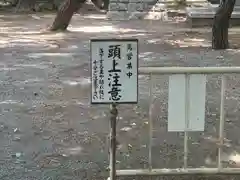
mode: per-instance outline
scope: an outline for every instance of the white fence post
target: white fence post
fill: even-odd
[[[220,115],[219,132],[219,139],[218,156],[218,167],[220,171],[222,168],[221,156],[222,154],[222,147],[224,143],[224,127],[225,113],[224,109],[225,101],[225,77],[226,76],[222,75],[221,82],[221,94],[220,111]]]
[[[152,121],[152,117],[153,101],[154,97],[153,96],[153,78],[151,73],[149,77],[150,78],[149,83],[150,81],[149,88],[149,96],[150,100],[149,105],[149,145],[148,150],[149,154],[148,157],[148,161],[149,171],[153,170],[152,169],[152,140],[153,132],[152,127],[153,129]]]

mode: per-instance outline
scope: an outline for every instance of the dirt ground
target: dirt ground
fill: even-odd
[[[106,180],[108,176],[108,146],[107,139],[109,127],[108,114],[108,105],[90,105],[89,100],[90,81],[89,64],[90,60],[89,43],[90,38],[109,38],[113,37],[132,38],[139,38],[140,58],[140,66],[240,66],[238,45],[239,41],[240,29],[236,28],[230,30],[231,45],[236,48],[224,51],[212,51],[210,47],[211,29],[188,29],[183,24],[172,21],[168,22],[150,21],[108,21],[104,19],[104,15],[91,15],[85,16],[75,15],[68,32],[49,33],[43,30],[52,22],[54,15],[49,14],[19,15],[0,15],[0,51],[1,55],[0,64],[0,102],[1,106],[0,121],[0,180]],[[119,109],[118,132],[119,149],[117,155],[117,169],[132,168],[148,168],[148,109],[149,105],[148,84],[148,77],[139,75],[139,105],[121,105]],[[155,76],[154,80],[155,88],[154,93],[155,99],[153,116],[154,120],[153,145],[152,151],[153,157],[153,168],[177,168],[183,166],[183,133],[167,133],[167,107],[168,85],[167,76]],[[189,148],[189,167],[216,167],[216,156],[220,98],[220,76],[208,76],[207,92],[206,131],[201,133],[190,133]],[[225,167],[240,167],[240,141],[239,100],[240,96],[238,75],[227,75],[226,118],[225,139],[223,163]],[[121,177],[122,180],[134,179],[139,180],[150,179],[146,177]],[[193,176],[189,179],[218,179],[221,177],[205,177]],[[186,179],[186,177],[167,177],[167,179]],[[227,176],[222,179],[239,179],[239,177]],[[154,180],[166,178],[153,177]]]

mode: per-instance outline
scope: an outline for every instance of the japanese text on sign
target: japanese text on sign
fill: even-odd
[[[111,58],[112,67],[109,71],[108,69],[109,75],[109,79],[108,77],[110,90],[108,93],[110,94],[109,99],[109,100],[118,101],[120,100],[122,96],[121,95],[121,88],[122,84],[119,83],[120,76],[119,74],[121,73],[121,69],[118,69],[118,61],[121,61],[121,52],[120,45],[110,45],[108,51],[108,58]]]
[[[138,98],[138,48],[138,40],[92,40],[91,43],[92,82],[92,103],[114,103],[112,102],[121,103],[136,103]]]

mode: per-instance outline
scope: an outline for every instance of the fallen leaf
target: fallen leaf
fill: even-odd
[[[133,128],[129,127],[124,127],[119,130],[124,131],[126,132],[131,130]]]
[[[128,149],[132,149],[133,146],[130,144],[128,144]]]
[[[14,133],[16,133],[20,131],[18,130],[20,129],[16,128],[14,129]]]
[[[18,153],[15,154],[15,155],[17,158],[21,157],[22,154],[18,152]]]
[[[135,126],[136,126],[136,123],[133,123],[130,125]]]

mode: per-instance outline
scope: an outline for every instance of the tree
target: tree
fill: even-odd
[[[27,11],[25,12],[32,11],[34,8],[34,6],[36,2],[36,0],[18,0],[16,3],[16,7],[15,12],[22,11]]]
[[[79,10],[82,4],[83,4],[87,1],[85,0],[65,0],[58,10],[57,14],[53,23],[49,29],[51,31],[55,31],[59,30],[63,31],[66,30],[72,18],[73,14]],[[91,0],[94,5],[100,8],[101,8],[102,1],[100,0]]]
[[[212,48],[215,49],[227,49],[229,46],[228,38],[228,34],[229,22],[234,8],[235,2],[237,0],[221,0],[221,2],[218,8],[214,17],[212,29]]]
[[[108,11],[109,3],[110,3],[109,0],[104,0],[103,3],[103,9],[107,11]]]
[[[60,7],[58,11],[54,21],[51,27],[50,26],[50,31],[65,30],[66,30],[69,24],[74,13],[79,9],[81,4],[85,2],[85,0],[65,0],[61,6]]]

